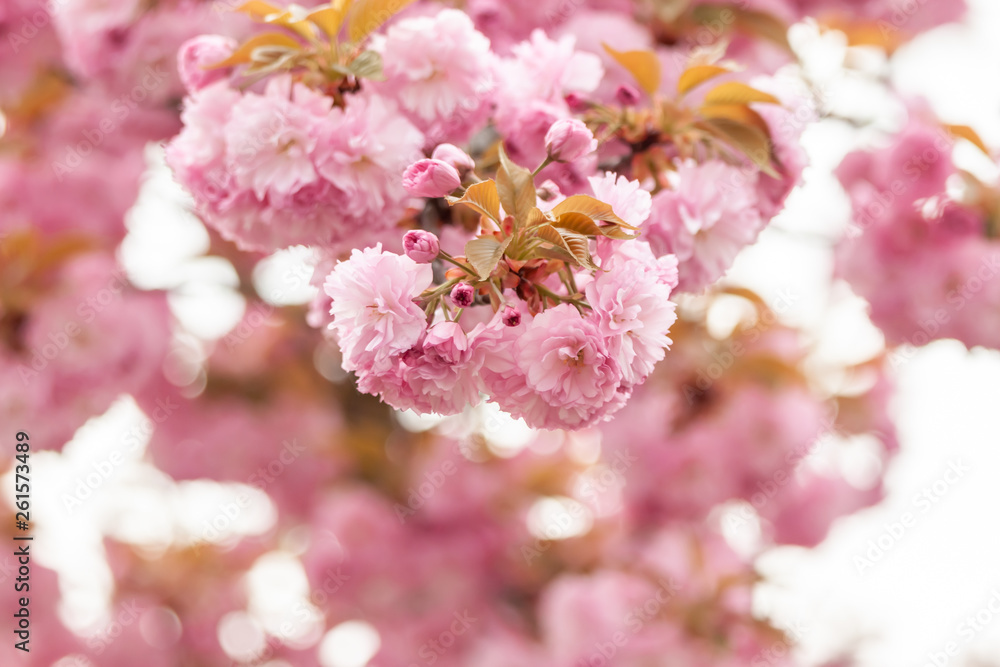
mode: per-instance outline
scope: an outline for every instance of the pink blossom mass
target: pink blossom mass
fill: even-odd
[[[996,559],[990,545],[994,430],[1000,327],[1000,149],[995,125],[995,58],[983,45],[999,28],[988,0],[317,0],[0,0],[0,424],[0,469],[8,545],[0,558],[0,666],[49,667],[827,667],[987,665],[994,632],[958,647],[966,592],[983,608]],[[935,499],[926,521],[913,494],[926,487]]]

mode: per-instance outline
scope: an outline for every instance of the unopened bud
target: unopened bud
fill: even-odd
[[[403,245],[405,254],[411,259],[419,263],[428,263],[434,260],[438,255],[440,248],[439,239],[433,234],[423,230],[411,230],[406,233],[403,238]]]
[[[590,105],[586,98],[578,93],[572,92],[567,94],[564,98],[565,102],[572,112],[582,112],[588,109]]]
[[[548,156],[555,162],[570,162],[597,149],[597,142],[592,133],[581,121],[574,119],[564,119],[555,122],[547,132],[545,139]]]
[[[178,50],[177,61],[178,73],[181,81],[189,92],[194,92],[230,75],[232,68],[212,68],[211,66],[228,59],[238,46],[236,40],[219,35],[201,35],[185,41]]]
[[[638,104],[641,99],[640,91],[634,86],[630,84],[622,84],[616,89],[615,96],[616,101],[623,107],[629,107]]]
[[[403,174],[403,184],[405,188],[411,195],[423,197],[435,198],[444,197],[461,186],[461,180],[459,173],[452,165],[440,160],[430,159],[424,159],[410,165]]]
[[[475,162],[473,158],[461,149],[452,144],[444,143],[437,146],[432,153],[432,159],[444,162],[451,165],[461,174],[475,169]]]
[[[474,300],[475,295],[475,291],[473,287],[467,283],[462,282],[455,285],[450,294],[451,301],[458,307],[463,308],[471,306]]]

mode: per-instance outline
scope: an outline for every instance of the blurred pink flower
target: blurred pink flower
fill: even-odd
[[[742,248],[753,243],[765,224],[756,207],[755,180],[736,167],[714,160],[702,164],[686,161],[679,164],[673,189],[660,192],[652,199],[652,215],[643,230],[643,238],[648,241],[657,255],[675,254],[679,262],[679,291],[698,292],[724,275]]]
[[[458,171],[449,163],[434,159],[423,159],[414,163],[407,168],[403,175],[403,185],[410,194],[418,197],[439,198],[444,197],[450,194],[462,184]]]
[[[592,133],[581,121],[574,119],[563,119],[555,122],[546,133],[545,144],[549,158],[558,162],[570,162],[596,150],[597,142]]]
[[[230,68],[213,68],[209,67],[227,59],[236,49],[238,44],[234,39],[220,35],[200,35],[183,43],[178,54],[178,69],[181,80],[188,92],[193,92],[219,80],[227,78],[230,73]]]

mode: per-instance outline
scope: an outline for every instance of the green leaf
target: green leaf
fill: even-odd
[[[393,16],[415,0],[356,0],[352,9],[348,23],[348,34],[351,41],[355,43],[359,43],[386,22]]]
[[[742,105],[711,105],[702,107],[699,111],[701,115],[707,118],[712,119],[722,118],[738,123],[756,128],[766,135],[770,133],[769,127],[764,119],[755,111],[748,106]]]
[[[382,56],[377,51],[367,50],[360,53],[348,66],[349,71],[359,78],[364,78],[374,80],[384,80]]]
[[[986,155],[990,157],[990,152],[979,134],[972,128],[966,125],[953,125],[947,124],[943,126],[950,134],[957,138],[963,138],[970,142]]]
[[[739,10],[737,14],[737,24],[739,28],[753,36],[759,36],[769,40],[789,51],[792,50],[788,38],[788,26],[785,22],[773,15],[766,12],[750,10]]]
[[[447,200],[450,205],[464,204],[487,216],[499,225],[500,221],[499,214],[500,202],[495,181],[487,180],[470,186],[462,197],[458,198],[449,196]]]
[[[603,47],[608,54],[629,71],[642,88],[651,96],[655,94],[659,87],[661,78],[661,67],[657,55],[651,51],[636,51],[620,52],[614,49],[604,42]]]
[[[545,214],[539,209],[536,207],[530,210],[527,215],[524,222],[526,227],[529,228],[545,223],[549,222],[549,221]]]
[[[275,6],[263,0],[249,0],[233,11],[246,14],[256,21],[286,28],[308,40],[314,37],[313,27],[308,20],[296,19],[295,15],[289,10]]]
[[[584,235],[589,236],[596,236],[601,234],[600,227],[588,216],[579,212],[570,211],[560,215],[554,225],[562,229]]]
[[[510,161],[501,143],[499,150],[499,168],[497,174],[496,183],[500,201],[506,213],[512,216],[519,222],[526,221],[530,211],[536,207],[537,201],[533,175],[529,170]]]
[[[707,93],[704,100],[704,105],[743,105],[756,102],[763,103],[780,104],[780,100],[769,94],[739,82],[726,82],[718,86]]]
[[[510,242],[510,238],[500,242],[493,236],[484,236],[468,242],[465,247],[465,254],[467,259],[472,265],[481,280],[487,280],[494,270],[503,256],[507,246]]]
[[[254,62],[254,53],[259,49],[270,49],[301,50],[301,44],[293,38],[283,33],[275,32],[268,32],[254,36],[242,44],[236,51],[223,61],[213,64],[208,68],[221,68]]]
[[[596,268],[593,264],[589,250],[589,238],[571,231],[559,229],[551,225],[541,225],[535,228],[538,237],[554,246],[560,252],[560,256],[565,255],[564,259],[587,269],[592,270]]]
[[[319,8],[308,14],[307,19],[315,25],[330,38],[335,38],[339,33],[351,4],[351,0],[333,0],[329,5]]]
[[[611,205],[586,195],[572,195],[552,209],[552,214],[558,219],[566,213],[579,213],[588,217],[593,221],[605,221],[632,230],[637,229],[627,223],[615,214]]]
[[[232,11],[245,14],[256,20],[263,21],[270,15],[280,14],[285,13],[283,9],[270,4],[261,0],[249,0]]]
[[[694,88],[711,79],[724,74],[731,73],[731,70],[717,65],[696,65],[685,70],[679,78],[677,86],[678,93],[683,95]]]
[[[706,121],[707,129],[727,143],[738,149],[753,161],[764,173],[774,178],[780,178],[779,174],[773,169],[771,155],[771,144],[768,136],[756,128],[722,118]]]
[[[588,270],[595,270],[597,267],[593,264],[589,250],[590,248],[590,238],[571,232],[559,230],[567,246],[579,265]]]

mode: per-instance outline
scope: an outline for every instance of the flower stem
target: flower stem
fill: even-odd
[[[532,173],[533,177],[538,175],[538,173],[548,166],[553,162],[552,158],[547,156],[543,161]]]
[[[420,300],[433,300],[442,296],[451,290],[454,285],[461,281],[461,278],[454,278],[447,281],[433,290],[422,294],[417,298]]]
[[[569,303],[575,306],[579,311],[583,308],[591,309],[590,305],[581,299],[559,295],[553,292],[544,286],[536,284],[535,286],[539,293],[549,299],[561,303]]]
[[[579,294],[580,292],[575,281],[575,278],[570,267],[565,265],[564,269],[566,278],[568,282],[568,287],[572,294]]]
[[[478,279],[478,274],[467,266],[459,262],[443,250],[440,250],[438,256],[439,258],[449,262],[462,269],[469,275]]]

